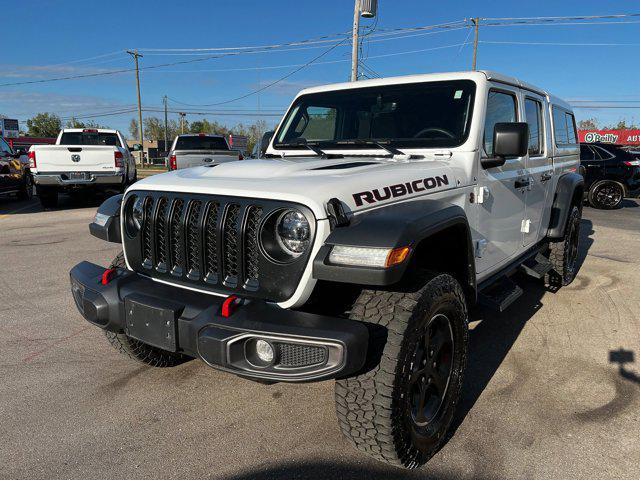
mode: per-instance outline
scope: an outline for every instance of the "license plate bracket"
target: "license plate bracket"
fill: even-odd
[[[177,321],[181,313],[182,308],[176,304],[141,295],[130,295],[125,298],[125,317],[126,323],[125,332],[132,338],[161,349],[173,352],[177,351]]]
[[[89,180],[91,175],[85,172],[70,172],[68,175],[70,180]]]

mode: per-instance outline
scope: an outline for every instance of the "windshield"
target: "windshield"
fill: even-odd
[[[175,150],[230,150],[225,139],[221,137],[207,136],[180,136],[177,140]]]
[[[397,147],[418,148],[442,148],[460,146],[467,138],[471,117],[476,83],[468,80],[389,85],[323,92],[304,95],[297,99],[284,120],[274,143],[275,148],[304,149],[304,143],[315,142],[329,149],[332,143],[341,148],[364,148],[358,141],[390,141]],[[356,141],[342,146],[341,141]]]
[[[61,137],[60,141],[60,145],[85,145],[108,146],[117,146],[121,147],[117,134],[113,133],[83,132],[64,132]]]

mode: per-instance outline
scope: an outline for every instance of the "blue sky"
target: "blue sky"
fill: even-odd
[[[109,2],[20,0],[3,4],[3,47],[0,59],[0,84],[130,68],[133,60],[121,51],[133,48],[205,48],[265,45],[347,32],[352,26],[353,0],[296,1],[292,0],[253,1],[193,0],[182,2],[113,0]],[[480,42],[563,43],[587,44],[608,43],[616,46],[577,46],[480,43],[477,67],[500,71],[536,84],[565,99],[616,100],[640,100],[640,61],[640,22],[620,25],[485,27],[480,30]],[[331,43],[308,48],[214,59],[141,72],[143,105],[160,109],[163,94],[184,103],[201,104],[221,102],[246,94],[281,77],[325,51]],[[511,0],[480,1],[379,0],[378,28],[412,27],[454,21],[472,17],[509,17],[591,15],[640,12],[637,1],[557,1],[515,2]],[[24,120],[38,112],[49,111],[64,117],[131,108],[136,103],[135,76],[131,72],[94,78],[0,87],[0,114]],[[363,43],[367,66],[382,76],[470,69],[472,46],[455,46],[474,39],[467,28],[442,33]],[[326,54],[319,63],[304,69],[264,92],[223,106],[207,108],[246,110],[252,115],[210,115],[206,117],[231,125],[263,118],[275,125],[277,116],[255,117],[253,112],[278,113],[287,106],[292,96],[304,86],[348,80],[350,47],[345,43]],[[597,117],[607,124],[623,119],[640,121],[640,109],[578,110],[578,118]],[[203,56],[161,55],[146,50],[141,66],[193,59]],[[128,123],[136,114],[131,113],[94,119],[128,133]],[[172,109],[192,110],[196,108],[169,103]],[[362,26],[371,26],[373,22],[364,19]],[[188,114],[189,121],[202,117]]]

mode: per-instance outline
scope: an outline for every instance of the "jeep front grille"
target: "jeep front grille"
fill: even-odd
[[[143,208],[144,219],[140,234],[132,238],[125,234],[124,245],[129,264],[138,272],[174,283],[225,293],[238,293],[247,296],[283,301],[293,294],[308,260],[308,252],[289,264],[275,262],[267,257],[261,248],[260,237],[263,221],[272,215],[287,208],[296,208],[303,211],[313,225],[311,212],[305,207],[269,200],[182,194],[163,192],[128,193],[144,196]]]

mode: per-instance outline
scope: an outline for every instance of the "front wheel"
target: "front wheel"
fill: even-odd
[[[24,180],[18,192],[18,199],[23,200],[30,200],[33,196],[33,188],[34,190],[33,178],[30,173],[25,173]]]
[[[427,462],[443,445],[459,400],[468,351],[468,316],[464,294],[458,282],[448,274],[426,276],[419,291],[410,293],[364,290],[353,307],[351,318],[384,328],[372,330],[386,334],[379,363],[372,369],[355,377],[336,381],[335,392],[337,416],[343,433],[358,449],[385,463],[411,468],[415,468]]]
[[[612,181],[608,181],[601,181],[592,186],[588,194],[588,200],[590,205],[595,208],[602,209],[614,209],[619,208],[624,198],[624,188],[620,183]]]

